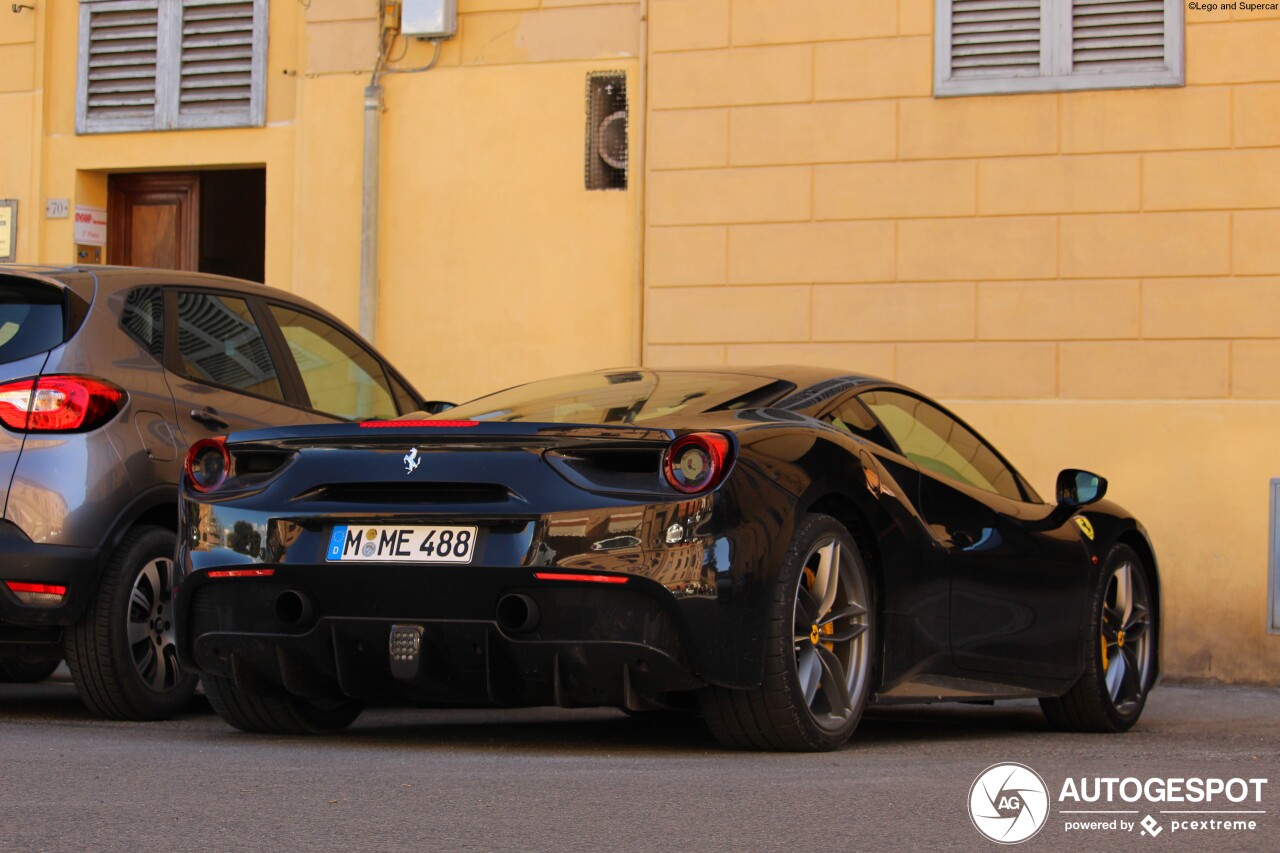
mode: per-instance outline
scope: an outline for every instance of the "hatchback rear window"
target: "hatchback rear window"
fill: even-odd
[[[65,340],[64,296],[60,289],[35,282],[0,281],[0,363],[10,363],[54,348]]]

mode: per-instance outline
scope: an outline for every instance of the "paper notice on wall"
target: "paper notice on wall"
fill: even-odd
[[[107,211],[101,208],[77,205],[75,209],[74,226],[74,243],[86,245],[101,246],[106,246],[107,224]]]

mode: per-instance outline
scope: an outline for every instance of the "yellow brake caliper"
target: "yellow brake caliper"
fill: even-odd
[[[820,627],[814,625],[811,637],[811,642],[816,646],[819,642],[820,635],[833,635],[835,631],[834,623],[830,622]],[[810,568],[806,567],[804,570],[804,577],[807,590],[808,588],[811,592],[816,581],[816,573]],[[834,651],[834,642],[824,642],[823,645],[830,651]]]

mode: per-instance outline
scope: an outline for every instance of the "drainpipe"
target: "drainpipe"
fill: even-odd
[[[374,81],[365,89],[364,112],[364,137],[360,289],[359,312],[359,332],[371,344],[375,344],[378,309],[378,238],[380,135],[380,122],[382,107],[382,90],[375,71]]]
[[[631,110],[635,116],[636,142],[630,158],[631,185],[635,194],[635,233],[636,253],[633,274],[633,321],[634,335],[632,364],[642,365],[645,350],[644,341],[646,222],[647,211],[646,196],[645,162],[648,144],[647,100],[648,96],[649,0],[641,0],[639,13],[641,18],[638,71]]]

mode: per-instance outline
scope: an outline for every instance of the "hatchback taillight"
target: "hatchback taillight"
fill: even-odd
[[[102,380],[79,375],[52,375],[0,384],[0,420],[11,429],[26,432],[62,432],[90,430],[108,421],[123,407],[127,395],[123,390]]]

